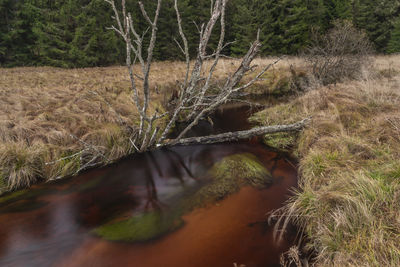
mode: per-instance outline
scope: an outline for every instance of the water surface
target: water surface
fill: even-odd
[[[33,186],[29,191],[7,195],[0,199],[0,266],[202,266],[231,266],[235,263],[247,266],[275,266],[279,264],[279,256],[293,244],[293,236],[288,236],[278,243],[272,239],[273,226],[266,224],[266,213],[281,206],[289,195],[289,189],[297,185],[297,171],[284,155],[271,151],[256,140],[251,141],[206,145],[178,146],[130,156],[109,166],[88,171],[75,177],[51,183]],[[272,173],[273,181],[267,188],[259,189],[249,186],[244,186],[237,192],[217,202],[191,209],[183,209],[193,195],[210,181],[208,170],[227,155],[249,153],[255,156]],[[100,235],[96,231],[105,225],[133,218],[144,218],[142,214],[153,214],[157,213],[157,227],[166,227],[152,235],[139,235],[133,240],[113,240]],[[237,116],[232,110],[228,110],[231,117],[220,115],[221,122],[214,126],[218,131],[235,130],[228,127],[244,127],[238,119],[247,110],[241,110]],[[138,220],[137,227],[145,227]]]

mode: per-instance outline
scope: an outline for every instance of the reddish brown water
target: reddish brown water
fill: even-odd
[[[288,249],[293,243],[293,237],[287,237],[277,244],[272,237],[272,227],[265,222],[267,212],[282,206],[288,197],[290,188],[297,185],[297,172],[284,156],[269,150],[263,145],[255,141],[206,145],[175,147],[131,156],[107,167],[91,170],[78,176],[49,184],[36,185],[26,193],[0,202],[0,266],[175,266],[234,266],[234,263],[250,266],[278,266],[280,254]],[[182,216],[183,224],[180,228],[144,242],[134,242],[108,241],[94,234],[92,230],[105,223],[134,214],[156,209],[166,214],[171,211],[180,198],[184,198],[204,185],[203,177],[207,170],[223,157],[236,153],[250,153],[256,156],[272,173],[274,180],[272,185],[262,190],[247,186],[215,204],[192,210]]]

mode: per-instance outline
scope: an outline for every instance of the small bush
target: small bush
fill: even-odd
[[[372,47],[365,34],[354,27],[350,21],[336,21],[333,28],[324,35],[322,35],[317,32],[312,35],[312,45],[305,50],[303,55],[311,70],[312,74],[318,82],[324,85],[335,83],[347,79],[354,79],[361,75],[362,67],[370,65],[370,55],[372,51]]]

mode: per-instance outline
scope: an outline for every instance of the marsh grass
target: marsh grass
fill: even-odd
[[[306,247],[316,255],[314,263],[319,266],[400,266],[400,108],[400,56],[390,57],[377,57],[373,72],[365,72],[363,79],[345,82],[312,90],[286,103],[265,110],[255,115],[252,119],[262,124],[292,122],[300,117],[313,116],[312,124],[301,133],[295,141],[294,152],[299,159],[300,181],[299,188],[285,206],[272,215],[279,220],[277,230],[278,238],[289,221],[296,223],[305,233],[308,241]],[[279,145],[279,139],[274,141]]]
[[[0,193],[6,191],[29,186],[39,181],[46,181],[76,174],[82,168],[108,163],[135,151],[128,138],[134,138],[139,118],[131,97],[129,76],[125,67],[114,67],[75,69],[70,70],[47,67],[29,67],[0,69]],[[160,112],[167,109],[169,100],[178,87],[178,83],[185,74],[185,64],[181,62],[155,62],[152,66],[150,81],[152,103],[150,112],[157,108]],[[281,71],[299,60],[292,58],[281,62],[272,69],[275,79],[267,85],[265,80],[254,85],[263,93],[281,89],[281,84],[285,84],[288,78],[278,73],[288,73]],[[240,60],[221,60],[215,72],[212,87],[216,87],[240,64]],[[274,62],[275,58],[255,59],[255,64],[262,66]],[[255,75],[255,71],[243,80],[245,82]],[[204,72],[211,66],[211,62],[206,62]],[[162,127],[165,121],[160,121],[158,126]]]
[[[134,127],[137,123],[137,112],[131,101],[129,87],[129,82],[122,67],[111,67],[101,68],[66,70],[53,68],[26,68],[0,69],[0,172],[2,191],[26,187],[39,181],[45,181],[75,174],[82,166],[108,163],[133,151],[128,140],[135,132],[126,125]],[[161,96],[159,96],[152,108],[161,106]]]

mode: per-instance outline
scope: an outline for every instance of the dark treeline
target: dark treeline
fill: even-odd
[[[111,8],[102,0],[0,0],[0,66],[31,66],[46,65],[64,67],[104,66],[124,63],[124,46],[119,36],[106,28],[113,24]],[[365,30],[378,53],[393,53],[400,52],[400,0],[230,0],[227,12],[227,41],[237,40],[224,52],[231,56],[241,56],[248,48],[251,41],[256,37],[257,28],[261,28],[261,39],[263,43],[262,55],[296,54],[309,43],[311,33],[316,30],[323,32],[329,29],[337,18],[350,20],[359,28]],[[173,7],[173,0],[164,0],[159,25],[158,39],[155,55],[156,60],[174,60],[183,58],[174,38],[179,39],[176,23],[175,11]],[[191,55],[196,53],[198,34],[197,27],[208,18],[210,10],[210,0],[180,0],[179,5],[184,25],[184,29],[190,43]],[[147,27],[138,7],[137,0],[127,1],[138,29],[143,32]],[[145,0],[144,3],[150,11],[155,8],[156,0]],[[216,44],[218,39],[217,33],[210,45]]]

